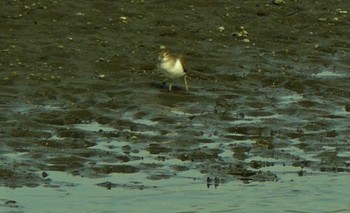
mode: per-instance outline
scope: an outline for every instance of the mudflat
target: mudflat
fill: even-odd
[[[246,182],[263,181],[278,181],[281,168],[290,166],[298,169],[297,175],[303,175],[306,169],[328,173],[349,172],[349,121],[350,105],[349,46],[350,24],[347,0],[310,1],[190,1],[99,1],[15,1],[0,1],[0,154],[0,186],[13,187],[51,185],[50,171],[59,171],[87,178],[105,177],[116,173],[144,175],[153,180],[176,178],[183,171],[198,171],[209,178],[202,184],[225,183],[238,179]],[[174,91],[170,92],[164,89],[163,79],[156,67],[158,51],[161,45],[185,56],[187,62],[189,91],[184,91],[181,79],[175,82]],[[119,183],[102,182],[101,186],[111,188]]]

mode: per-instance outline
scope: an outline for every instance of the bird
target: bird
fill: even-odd
[[[163,75],[169,79],[173,79],[181,77],[185,78],[184,79],[184,83],[186,91],[188,91],[187,76],[187,72],[184,59],[182,55],[177,55],[171,54],[167,48],[163,46],[161,46],[158,58],[158,68],[163,74]],[[173,82],[169,84],[169,91],[172,91],[172,88]]]

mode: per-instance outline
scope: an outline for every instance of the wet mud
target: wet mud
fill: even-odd
[[[349,125],[350,101],[349,18],[348,1],[331,0],[314,2],[296,1],[198,1],[189,3],[185,1],[66,1],[7,1],[0,2],[0,53],[0,154],[0,185],[13,188],[45,185],[59,188],[50,178],[50,171],[59,171],[87,178],[103,178],[116,173],[140,175],[145,174],[149,180],[175,179],[185,171],[198,171],[204,176],[203,184],[216,185],[232,182],[277,181],[284,173],[293,172],[297,178],[313,171],[333,173],[350,171]],[[184,91],[182,79],[176,79],[173,92],[167,91],[162,77],[156,68],[159,45],[165,45],[172,51],[183,54],[187,60],[189,91]],[[147,189],[155,188],[141,183],[128,185],[102,181],[97,185],[110,189],[116,187]],[[16,201],[9,200],[0,205],[17,206]]]

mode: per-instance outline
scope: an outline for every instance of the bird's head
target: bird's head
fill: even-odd
[[[161,49],[161,51],[159,53],[158,59],[161,60],[166,60],[166,59],[169,54],[169,53],[168,49],[164,48],[165,49]]]

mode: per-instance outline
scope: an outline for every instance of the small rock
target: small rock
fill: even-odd
[[[48,173],[44,171],[45,172],[42,172],[41,176],[44,178],[48,177],[50,175]]]
[[[285,3],[285,1],[283,0],[273,0],[273,2],[272,3],[276,5],[286,4]]]
[[[119,20],[123,23],[128,23],[128,21],[127,17],[123,16],[119,17]]]
[[[346,112],[350,112],[350,104],[346,104],[345,106],[345,110]]]
[[[222,26],[219,26],[218,29],[221,33],[222,32],[226,29]]]
[[[323,18],[321,17],[317,19],[322,22],[327,21],[327,18]]]
[[[247,38],[243,39],[243,42],[249,43],[251,41]]]

